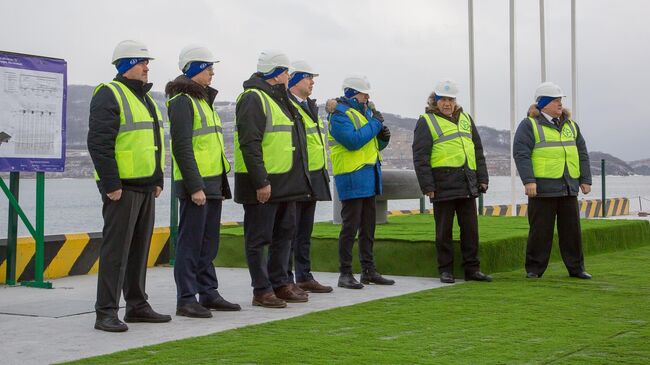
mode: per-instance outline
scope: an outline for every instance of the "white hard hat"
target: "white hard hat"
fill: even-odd
[[[458,86],[455,81],[449,79],[445,79],[437,83],[434,90],[435,95],[442,97],[447,97],[456,98],[459,91]]]
[[[114,50],[112,58],[112,63],[115,64],[119,59],[126,58],[144,58],[152,60],[155,59],[150,56],[147,46],[143,43],[138,41],[130,40],[125,40],[119,43],[118,43]]]
[[[343,90],[350,88],[362,93],[371,94],[371,89],[370,84],[366,76],[362,75],[352,75],[345,78],[342,85]]]
[[[289,70],[290,75],[291,75],[297,72],[300,72],[309,74],[315,77],[320,75],[316,73],[315,74],[312,68],[306,61],[300,60],[299,61],[295,61],[291,63]]]
[[[278,67],[283,67],[288,69],[290,66],[290,62],[288,56],[284,53],[280,51],[274,50],[265,50],[260,53],[258,60],[257,67],[257,72],[268,73]]]
[[[213,63],[217,63],[220,61],[217,60],[209,49],[200,45],[193,44],[187,46],[182,49],[179,55],[179,61],[178,65],[180,70],[184,71],[185,67],[191,62],[198,61]]]
[[[539,98],[544,96],[556,98],[561,97],[565,97],[560,87],[552,82],[543,82],[536,88],[535,93],[535,100],[539,99]]]

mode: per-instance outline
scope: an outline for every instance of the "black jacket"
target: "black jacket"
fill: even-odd
[[[185,95],[174,98],[169,104],[168,111],[170,126],[170,136],[173,143],[172,153],[184,179],[174,182],[176,194],[179,198],[189,198],[192,194],[202,189],[208,199],[227,199],[232,198],[226,174],[208,177],[201,177],[195,158],[192,142],[194,114],[192,103],[189,97]],[[184,75],[181,75],[166,85],[165,92],[168,98],[173,98],[176,94],[184,93],[198,99],[204,99],[212,109],[214,100],[219,92],[211,87],[204,88]]]
[[[282,84],[272,86],[262,79],[261,74],[256,73],[243,83],[244,89],[258,89],[263,91],[273,99],[290,119],[294,121],[294,126],[292,130],[292,143],[295,148],[293,155],[293,167],[289,172],[282,174],[268,174],[263,161],[262,142],[266,125],[266,120],[262,102],[257,94],[250,92],[241,96],[236,107],[236,125],[241,152],[248,171],[247,173],[235,173],[235,202],[242,204],[258,204],[256,190],[270,184],[272,189],[269,203],[310,199],[312,194],[307,159],[305,130],[298,112],[290,103],[286,87]]]
[[[585,141],[577,124],[576,125],[577,133],[576,144],[579,156],[580,172],[579,180],[571,178],[568,172],[568,167],[565,165],[563,177],[557,179],[539,178],[534,177],[531,158],[533,149],[535,144],[534,133],[529,119],[525,118],[520,123],[515,134],[513,146],[513,155],[517,169],[523,184],[532,183],[537,183],[537,197],[550,197],[577,196],[579,192],[579,184],[587,184],[591,185],[592,181],[589,157]],[[550,122],[541,114],[534,104],[529,110],[529,116],[533,117],[542,125],[553,128],[559,131],[561,128]],[[569,119],[568,111],[565,110],[560,118],[561,126]]]
[[[162,151],[162,143],[158,129],[162,127],[150,99],[145,97],[146,93],[151,89],[152,84],[126,78],[118,74],[114,80],[122,83],[128,87],[146,106],[154,120],[153,124],[155,144],[158,148],[156,155],[156,165],[154,173],[151,177],[124,180],[120,179],[115,154],[115,144],[120,125],[120,112],[119,105],[112,91],[107,87],[100,88],[93,97],[90,104],[89,129],[87,140],[87,146],[94,165],[100,179],[97,183],[101,194],[109,193],[121,189],[144,192],[153,192],[156,186],[162,187],[164,183],[162,167],[160,165],[160,155]]]
[[[441,201],[479,196],[480,189],[479,184],[489,184],[489,179],[482,144],[477,128],[470,115],[470,120],[472,127],[472,140],[475,148],[476,170],[471,170],[466,162],[463,167],[442,167],[432,168],[430,161],[433,143],[433,139],[425,119],[421,117],[416,124],[412,148],[414,166],[420,187],[424,194],[433,191],[435,195],[432,201]],[[463,109],[459,107],[450,118],[442,114],[436,109],[429,111],[456,124]]]
[[[310,200],[323,201],[331,201],[330,180],[327,168],[327,164],[320,170],[314,171],[310,171],[310,177],[313,194]],[[318,107],[314,99],[307,98],[307,109],[302,104],[301,107],[314,121],[318,121]],[[322,136],[324,145],[327,145],[327,137],[326,130],[321,130],[317,122],[317,128],[321,136]],[[295,96],[290,93],[289,97],[298,104],[298,101]]]

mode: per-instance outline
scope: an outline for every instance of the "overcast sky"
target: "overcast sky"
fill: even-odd
[[[242,1],[174,0],[48,1],[3,1],[0,16],[0,50],[56,57],[68,60],[68,83],[94,85],[112,79],[116,71],[110,63],[114,46],[124,38],[145,41],[156,60],[150,63],[150,78],[156,90],[162,91],[165,83],[179,74],[177,63],[180,49],[191,42],[209,46],[221,61],[215,68],[214,87],[220,90],[218,101],[233,101],[242,90],[241,84],[255,70],[258,53],[265,48],[283,49],[291,59],[306,59],[319,73],[313,97],[322,100],[340,95],[342,79],[348,74],[358,73],[367,74],[373,89],[371,96],[380,110],[415,118],[422,112],[427,97],[439,78],[452,78],[460,84],[459,103],[469,109],[469,87],[467,3],[459,0],[346,0],[268,0]],[[650,150],[646,148],[650,130],[645,104],[650,82],[648,68],[650,28],[646,24],[650,3],[642,0],[577,0],[578,121],[590,150],[607,151],[626,160],[650,158]],[[508,0],[475,0],[476,88],[476,120],[478,124],[507,130],[510,124],[509,99]],[[517,0],[517,120],[524,117],[540,78],[539,24],[538,0]],[[548,79],[559,84],[569,96],[564,103],[571,108],[570,39],[570,0],[546,0]]]

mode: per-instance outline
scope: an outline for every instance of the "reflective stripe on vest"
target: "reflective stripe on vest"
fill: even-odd
[[[225,156],[222,129],[222,125],[219,116],[213,108],[203,99],[199,99],[183,93],[175,96],[167,102],[167,106],[175,98],[181,95],[185,96],[191,101],[193,110],[192,143],[194,158],[201,177],[219,176],[223,174],[225,165],[225,173],[230,172],[230,165]],[[170,137],[170,150],[172,150],[173,174],[175,181],[182,180],[182,174],[175,160],[173,152],[173,142]],[[174,121],[170,119],[170,123],[183,123],[184,121]]]
[[[293,151],[294,151],[292,134],[294,125],[293,121],[283,112],[281,108],[271,97],[261,90],[255,89],[247,89],[237,97],[237,103],[244,94],[252,92],[258,95],[264,111],[266,119],[266,124],[262,142],[262,150],[264,165],[268,174],[282,174],[290,171],[293,164]],[[234,138],[234,164],[236,173],[247,173],[248,171],[240,149],[238,133],[235,129]]]
[[[441,167],[462,167],[467,160],[468,167],[472,170],[476,170],[475,147],[472,138],[472,130],[470,118],[464,112],[459,115],[458,123],[454,123],[444,118],[431,113],[427,113],[422,115],[428,125],[433,141],[432,149],[430,159],[430,164],[432,168]]]
[[[535,145],[532,152],[531,159],[535,178],[560,178],[564,175],[565,167],[567,165],[570,177],[576,179],[580,177],[580,171],[579,156],[576,143],[577,133],[577,129],[573,120],[568,120],[563,124],[561,132],[551,127],[538,123],[535,118],[529,117],[533,131],[535,140]]]
[[[339,143],[332,137],[331,130],[332,127],[331,120],[332,113],[329,117],[329,124],[330,132],[328,136],[328,143],[330,147],[333,175],[335,176],[356,171],[367,165],[374,165],[382,159],[376,137],[372,139],[359,149],[353,151],[349,150]],[[351,121],[356,131],[368,123],[368,121],[360,112],[350,107],[345,113]]]
[[[314,121],[309,114],[305,112],[303,108],[299,104],[292,100],[291,101],[299,112],[302,118],[306,133],[309,171],[317,171],[323,169],[326,164],[326,153],[322,135],[320,131],[324,131],[324,125],[319,116],[317,122]]]
[[[154,120],[144,102],[139,98],[125,85],[116,80],[106,84],[101,84],[95,88],[93,95],[102,87],[107,86],[113,93],[120,108],[120,126],[115,142],[115,158],[117,165],[120,179],[132,179],[149,177],[154,174],[156,165],[156,152],[158,148],[155,143],[154,128]],[[163,129],[159,126],[158,131],[161,143],[160,164],[161,170],[164,170],[164,140]],[[159,123],[163,121],[161,113],[152,97],[147,92],[146,96],[154,107]],[[94,175],[96,180],[101,179],[95,170]]]

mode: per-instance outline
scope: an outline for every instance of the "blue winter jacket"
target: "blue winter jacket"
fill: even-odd
[[[339,143],[349,150],[358,150],[374,138],[382,130],[382,122],[372,117],[372,111],[364,105],[358,103],[356,99],[342,97],[337,100],[338,104],[335,111],[329,115],[330,129],[331,136]],[[365,198],[381,194],[382,190],[381,169],[381,164],[379,160],[375,165],[368,165],[354,172],[338,175],[334,177],[339,200],[346,200],[360,198]],[[353,123],[345,113],[350,108],[354,108],[367,118],[368,123],[359,129],[355,129]],[[379,149],[383,150],[389,143],[378,139]]]

